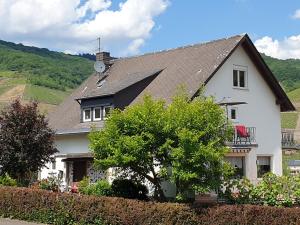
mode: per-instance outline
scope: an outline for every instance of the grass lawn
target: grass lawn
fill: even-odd
[[[300,88],[299,88],[297,89],[296,89],[292,91],[287,94],[291,101],[294,102],[299,102],[300,100]]]
[[[297,124],[298,117],[298,113],[296,112],[289,112],[287,113],[281,113],[281,126],[282,128],[295,129]]]
[[[24,99],[27,100],[35,100],[39,102],[46,103],[50,104],[57,105],[63,101],[65,97],[69,95],[71,93],[67,91],[66,92],[58,90],[56,90],[44,87],[33,85],[29,85],[29,83],[26,87],[24,95]]]

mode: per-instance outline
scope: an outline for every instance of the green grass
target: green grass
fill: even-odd
[[[298,113],[296,112],[289,112],[287,113],[281,113],[281,126],[282,128],[295,129],[297,124],[298,117]]]
[[[10,89],[14,87],[11,85],[1,85],[0,88],[0,95],[4,94],[6,92]]]
[[[48,88],[34,85],[27,85],[25,90],[24,97],[25,100],[35,100],[39,102],[50,104],[57,105],[63,101],[65,97],[69,95],[70,93],[70,91],[61,91]]]
[[[296,89],[288,93],[288,96],[292,102],[299,102],[300,100],[300,88]]]

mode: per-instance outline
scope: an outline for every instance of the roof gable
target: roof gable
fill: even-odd
[[[98,76],[94,75],[90,77],[68,98],[58,107],[56,111],[49,116],[51,126],[55,129],[69,129],[81,127],[80,120],[80,106],[74,99],[101,97],[110,94],[114,94],[144,79],[153,77],[153,79],[139,94],[132,102],[137,102],[145,93],[150,94],[156,98],[162,98],[167,101],[171,101],[179,86],[185,86],[192,99],[195,96],[202,85],[207,83],[222,66],[239,45],[243,47],[260,72],[275,95],[282,111],[294,110],[294,107],[274,76],[260,55],[247,35],[238,35],[229,38],[164,51],[132,57],[113,60],[113,64],[106,72],[107,77],[102,89],[97,88]]]

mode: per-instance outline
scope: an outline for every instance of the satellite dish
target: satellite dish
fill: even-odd
[[[104,72],[105,68],[105,63],[104,65],[103,61],[96,61],[94,65],[94,68],[96,72],[100,73]]]

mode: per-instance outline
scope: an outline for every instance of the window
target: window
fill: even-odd
[[[245,176],[245,157],[241,156],[237,157],[226,157],[225,160],[231,164],[234,169],[234,172],[233,177],[236,178],[243,178],[241,177]]]
[[[54,157],[52,160],[51,158],[51,164],[52,170],[56,170],[56,161]]]
[[[271,157],[269,156],[258,156],[257,159],[257,177],[260,178],[265,174],[269,172],[271,172]]]
[[[84,122],[91,121],[91,109],[90,108],[88,109],[84,109],[83,112],[83,120]]]
[[[101,119],[101,107],[96,107],[98,108],[94,108],[94,121],[102,120]]]
[[[109,113],[112,108],[111,106],[107,106],[103,107],[103,118],[106,119],[107,119],[107,118],[109,115]]]
[[[236,119],[237,121],[237,108],[231,108],[230,112],[230,116],[231,120],[235,121]]]
[[[238,66],[234,66],[233,73],[233,85],[234,87],[245,88],[247,87],[247,69],[246,67]]]

